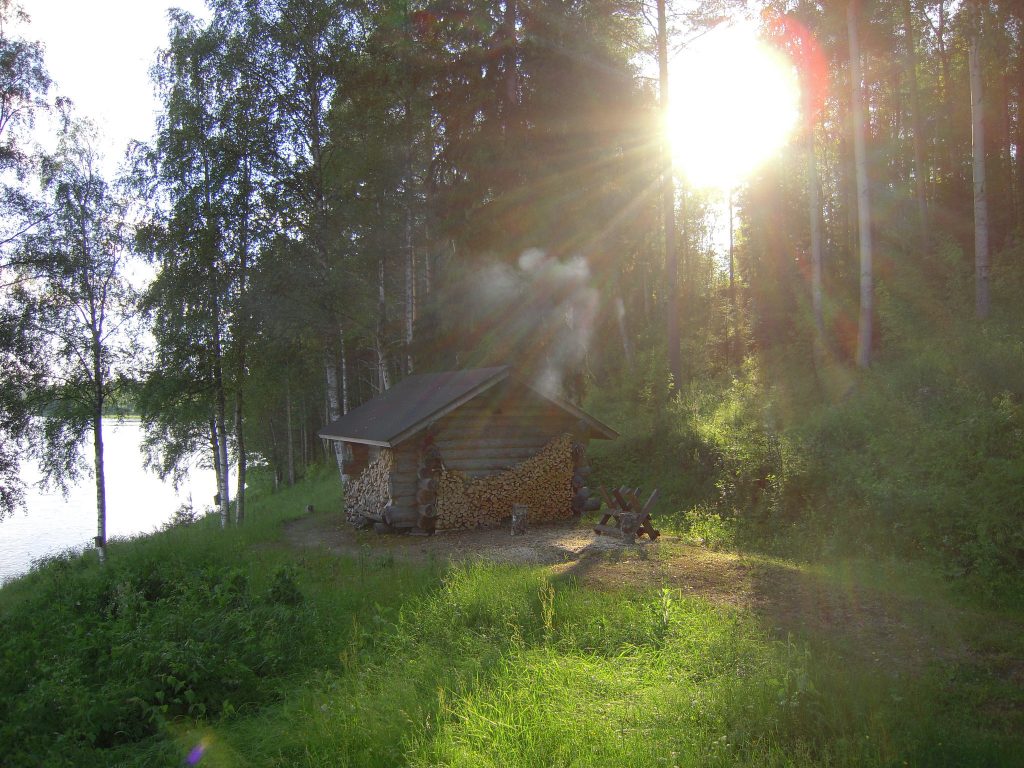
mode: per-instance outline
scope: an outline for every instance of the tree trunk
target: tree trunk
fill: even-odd
[[[411,191],[405,190],[405,246],[406,252],[405,279],[404,335],[405,357],[405,370],[406,376],[412,374],[414,369],[413,350],[416,299],[415,284],[416,273],[415,266],[415,250],[413,246],[413,232]],[[406,184],[412,183],[407,177]]]
[[[872,241],[869,186],[866,151],[861,69],[857,27],[860,4],[859,0],[849,0],[847,17],[848,25],[850,65],[852,93],[852,113],[857,192],[857,204],[860,260],[860,301],[857,358],[858,366],[864,368],[870,366],[871,358],[873,295]]]
[[[223,391],[218,394],[217,411],[216,415],[221,464],[223,468],[222,479],[220,505],[222,527],[226,527],[230,520],[230,479],[227,432],[226,427],[226,403]]]
[[[271,418],[268,422],[271,437],[272,453],[273,459],[272,463],[273,473],[273,490],[275,493],[279,490],[282,481],[283,473],[281,465],[281,453],[277,430],[275,427],[275,419]]]
[[[502,57],[504,69],[505,103],[505,111],[503,117],[503,126],[505,133],[506,141],[512,140],[513,115],[518,105],[518,75],[516,43],[516,32],[517,10],[515,0],[505,0],[502,36],[504,48]]]
[[[222,484],[223,469],[220,462],[220,443],[216,427],[216,418],[211,414],[209,425],[210,446],[212,451],[213,466],[215,474],[216,487],[215,502],[218,508]]]
[[[237,478],[235,504],[235,523],[240,524],[245,521],[245,488],[247,469],[247,457],[244,437],[243,414],[243,394],[241,385],[239,384],[235,402],[235,431],[237,455]]]
[[[812,306],[815,335],[815,354],[819,355],[823,350],[825,336],[823,312],[822,255],[821,204],[814,135],[814,122],[809,82],[805,86],[803,96],[806,125],[806,142],[808,198],[808,211],[810,227],[811,287]],[[731,201],[730,196],[730,293],[732,296],[732,234]]]
[[[246,303],[248,284],[249,254],[249,226],[251,214],[251,169],[247,158],[244,165],[241,229],[239,243],[238,254],[238,305],[234,314],[237,357],[235,388],[236,389],[234,423],[237,455],[237,477],[235,507],[235,524],[243,524],[245,517],[245,487],[247,471],[247,455],[244,434],[244,392],[246,377],[247,349],[247,319],[243,313]]]
[[[941,0],[938,6],[938,17],[936,33],[936,43],[940,60],[942,101],[947,115],[953,114],[952,95],[952,78],[950,70],[949,53],[947,49],[945,37],[947,17],[945,0]],[[960,182],[961,178],[957,161],[954,136],[951,126],[945,141],[944,154],[948,178],[953,189],[946,193],[947,200],[955,196],[959,200]]]
[[[665,288],[667,292],[667,336],[669,369],[672,379],[672,390],[677,392],[682,383],[682,370],[678,294],[678,266],[675,239],[675,195],[671,154],[665,134],[667,124],[669,104],[669,78],[667,47],[667,25],[665,0],[657,0],[658,28],[659,91],[662,125],[660,138],[662,205],[665,254]]]
[[[333,356],[329,350],[325,350],[324,361],[327,395],[327,415],[329,423],[341,418],[338,392],[337,369]],[[344,486],[345,480],[343,447],[340,441],[331,440],[334,452],[340,480]]]
[[[626,324],[626,313],[625,304],[620,294],[615,298],[617,322],[623,349],[623,354],[627,369],[632,369],[634,365],[634,354]]]
[[[1016,91],[1018,110],[1015,133],[1015,147],[1016,217],[1015,221],[1018,227],[1024,227],[1024,114],[1020,114],[1024,106],[1024,55],[1018,54],[1016,77],[1017,86]],[[1019,21],[1024,26],[1024,16]]]
[[[300,421],[300,442],[302,453],[302,465],[304,473],[308,466],[310,453],[309,448],[309,444],[307,432],[308,426],[307,422],[308,418],[305,399],[303,398],[300,407],[301,420]]]
[[[286,433],[285,437],[286,447],[287,469],[287,480],[289,487],[295,485],[295,456],[292,417],[292,405],[290,383],[290,379],[286,379],[285,406],[286,404]]]
[[[343,415],[347,414],[350,410],[349,383],[344,330],[339,328],[340,353],[341,373],[341,392],[342,396],[341,405]]]
[[[912,11],[911,0],[904,0],[903,5],[904,26],[907,48],[907,68],[908,72],[911,104],[911,118],[913,138],[915,191],[918,211],[920,248],[924,251],[928,249],[928,221],[926,180],[927,176],[919,90],[917,76],[917,40]]]
[[[390,373],[389,375],[385,335],[387,320],[387,310],[385,288],[385,268],[384,261],[382,257],[379,263],[378,300],[378,314],[375,344],[378,361],[378,376],[379,390],[383,392],[390,388]]]
[[[97,534],[95,542],[99,558],[102,563],[106,560],[106,513],[105,480],[102,419],[102,399],[100,399],[93,415],[94,461],[97,508]]]
[[[733,191],[731,188],[728,193],[729,243],[729,281],[728,285],[729,295],[729,303],[726,327],[726,364],[728,369],[733,363],[733,348],[737,342],[735,330],[738,312],[736,304],[734,242],[734,216]],[[737,358],[735,362],[741,362]]]
[[[223,366],[219,320],[219,316],[215,311],[214,350],[215,421],[215,427],[217,435],[219,451],[219,459],[222,470],[219,489],[220,497],[220,511],[222,527],[226,527],[230,520],[230,492],[226,421],[226,397],[224,389]]]
[[[967,5],[971,23],[969,58],[971,97],[975,250],[975,304],[976,316],[981,319],[987,318],[990,311],[989,284],[990,265],[988,247],[988,215],[986,187],[984,106],[980,54],[981,21],[978,0],[970,0]]]

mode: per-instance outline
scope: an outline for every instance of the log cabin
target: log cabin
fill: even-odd
[[[430,534],[437,530],[491,526],[511,516],[513,504],[526,505],[530,523],[569,518],[601,505],[585,484],[590,470],[585,454],[589,439],[615,439],[617,432],[567,401],[547,395],[517,376],[510,366],[413,375],[330,424],[319,433],[322,438],[346,444],[344,474],[350,478],[345,491],[345,518],[358,527],[373,527],[380,532],[395,531]]]

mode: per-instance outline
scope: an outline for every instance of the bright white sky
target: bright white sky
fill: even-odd
[[[169,7],[179,7],[201,17],[208,17],[204,0],[20,0],[31,19],[29,25],[20,31],[25,38],[45,44],[45,62],[54,84],[51,94],[69,97],[75,103],[77,116],[90,118],[99,128],[108,178],[122,159],[131,139],[149,140],[153,136],[158,105],[149,75],[157,49],[166,45],[168,28],[167,11]],[[39,142],[50,145],[41,134]]]

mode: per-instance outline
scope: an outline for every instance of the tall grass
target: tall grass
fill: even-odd
[[[301,766],[355,765],[470,766],[899,765],[912,756],[928,756],[929,765],[1010,765],[1014,758],[1014,739],[987,731],[959,707],[945,713],[934,696],[939,684],[929,678],[908,682],[791,639],[772,639],[749,613],[720,607],[665,589],[610,593],[581,588],[571,577],[552,580],[542,569],[478,564],[449,568],[435,590],[379,623],[378,632],[345,652],[342,667],[310,679],[294,696],[252,718],[225,723],[213,736],[220,753],[246,765]],[[941,728],[945,747],[927,744]]]
[[[0,740],[4,766],[179,765],[189,759],[210,766],[472,766],[899,765],[1012,765],[1021,745],[1011,718],[993,727],[971,704],[993,685],[991,675],[940,666],[914,678],[894,677],[814,639],[773,637],[753,614],[691,598],[659,584],[626,585],[619,591],[597,591],[580,585],[571,570],[556,576],[543,567],[478,563],[416,566],[376,553],[371,542],[354,558],[286,547],[280,539],[281,522],[300,513],[309,499],[323,507],[337,493],[331,473],[291,491],[254,499],[250,520],[242,530],[195,526],[112,547],[105,568],[87,558],[56,561],[0,592]]]

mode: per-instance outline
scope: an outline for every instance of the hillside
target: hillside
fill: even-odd
[[[922,569],[892,561],[841,561],[813,566],[744,552],[708,550],[681,530],[653,544],[630,546],[592,539],[584,527],[534,528],[516,547],[523,552],[562,552],[535,562],[510,562],[497,534],[453,533],[427,540],[345,532],[339,528],[335,480],[328,472],[281,493],[254,493],[252,517],[244,528],[223,531],[201,524],[113,546],[106,569],[87,559],[57,560],[2,590],[4,690],[0,731],[7,765],[301,765],[799,765],[1020,765],[1022,723],[1020,615],[1009,608],[980,607]],[[304,516],[307,502],[322,511]]]

